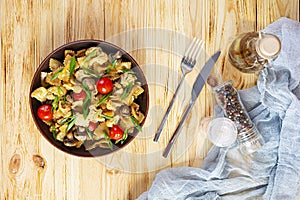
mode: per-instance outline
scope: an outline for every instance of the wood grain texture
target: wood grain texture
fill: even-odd
[[[204,127],[200,120],[213,114],[213,105],[210,87],[205,86],[193,110],[184,127],[170,158],[164,160],[161,156],[163,149],[174,131],[183,111],[189,100],[191,86],[206,59],[219,48],[223,52],[216,66],[214,73],[219,73],[224,80],[232,79],[236,87],[240,89],[255,85],[257,74],[244,74],[239,72],[228,63],[226,53],[230,43],[239,33],[262,29],[283,15],[299,21],[299,0],[270,0],[262,1],[242,0],[217,0],[213,1],[205,0],[163,0],[104,0],[100,1],[92,0],[83,1],[77,0],[48,0],[40,1],[2,0],[0,4],[0,31],[1,35],[0,46],[0,157],[0,199],[135,199],[150,187],[158,171],[169,167],[190,166],[199,167],[211,145],[200,130]],[[39,133],[31,118],[28,93],[33,75],[42,59],[55,48],[67,42],[81,39],[100,39],[110,41],[129,51],[142,67],[148,81],[150,93],[150,109],[143,131],[131,144],[117,153],[104,158],[94,159],[79,158],[65,154],[51,146]],[[154,134],[170,101],[181,75],[179,64],[185,48],[194,36],[205,41],[204,51],[194,73],[188,74],[186,80],[169,118],[159,143],[152,142]]]

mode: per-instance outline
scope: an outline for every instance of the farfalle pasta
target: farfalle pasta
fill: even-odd
[[[114,54],[107,54],[99,47],[92,47],[87,49],[83,49],[76,52],[71,50],[65,50],[65,58],[62,62],[55,59],[51,58],[49,62],[49,71],[41,73],[41,87],[37,88],[31,93],[31,97],[36,99],[42,103],[38,110],[38,117],[47,124],[55,139],[61,142],[66,146],[80,148],[83,144],[86,150],[90,150],[96,148],[113,148],[113,143],[123,143],[127,138],[128,134],[133,133],[134,129],[141,131],[140,123],[144,120],[144,114],[139,110],[139,106],[135,101],[144,91],[135,73],[131,68],[131,62],[122,62],[120,51]]]

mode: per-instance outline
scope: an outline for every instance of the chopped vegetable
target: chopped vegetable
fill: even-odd
[[[130,118],[136,129],[141,132],[142,130],[142,129],[138,121],[134,116],[130,116]]]
[[[109,119],[114,119],[114,118],[100,113],[99,116],[103,117],[103,118],[107,119],[111,120]]]
[[[123,136],[124,133],[122,129],[117,125],[113,125],[111,129],[110,130],[109,137],[114,140],[120,140]]]
[[[124,92],[121,97],[121,100],[123,100],[128,96],[131,91],[133,86],[133,82],[130,82],[125,89]]]
[[[70,120],[66,130],[66,132],[69,132],[74,125],[75,125],[75,121],[76,117],[72,117],[74,118],[70,118],[72,119]]]
[[[105,94],[103,95],[110,93],[113,89],[113,85],[112,81],[108,78],[100,78],[97,82],[96,87],[97,85],[97,89],[100,94]]]
[[[70,79],[72,77],[75,69],[76,64],[76,60],[75,56],[73,56],[70,63]]]
[[[90,131],[88,127],[86,127],[86,131],[88,135],[91,140],[94,140],[92,132]]]
[[[122,145],[124,143],[128,136],[128,132],[127,128],[124,132],[124,133],[121,139],[116,141],[115,144],[119,143],[119,141]]]
[[[101,76],[100,75],[95,73],[94,71],[90,69],[85,67],[81,67],[81,69],[82,69],[89,74],[96,78],[101,78]]]
[[[60,69],[56,72],[54,74],[50,80],[52,81],[57,78],[58,78],[58,77],[60,74],[64,69],[65,68],[62,68]]]
[[[45,105],[41,105],[38,109],[38,110],[37,114],[40,119],[45,120],[47,121],[52,119],[53,117],[52,106],[48,104],[43,104]]]
[[[113,93],[109,93],[105,95],[99,100],[100,101],[96,104],[99,105],[107,101],[107,100],[111,95]]]
[[[84,144],[85,150],[90,150],[96,148],[104,148],[114,150],[114,144],[122,144],[127,140],[128,136],[135,128],[141,131],[140,123],[144,118],[143,113],[139,110],[139,106],[135,101],[144,91],[141,87],[137,77],[131,67],[131,62],[123,62],[121,53],[117,52],[110,56],[99,47],[91,47],[76,52],[72,50],[65,50],[64,55],[64,59],[60,61],[51,58],[49,64],[49,69],[41,73],[41,78],[43,81],[43,85],[32,92],[31,97],[34,98],[42,104],[37,111],[37,116],[48,125],[54,139],[68,147],[80,148]]]
[[[51,126],[51,131],[54,139],[57,140],[57,131],[54,125]]]

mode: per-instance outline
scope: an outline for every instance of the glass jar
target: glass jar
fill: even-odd
[[[272,61],[277,57],[280,52],[281,48],[281,43],[278,37],[272,34],[259,32],[250,32],[244,33],[239,35],[232,43],[229,49],[228,53],[228,57],[231,64],[236,68],[243,72],[248,73],[253,73],[263,69],[264,68],[270,66]]]
[[[261,135],[255,126],[255,125],[251,120],[245,108],[244,107],[237,91],[233,86],[231,81],[227,81],[222,84],[217,86],[213,88],[214,95],[216,99],[218,105],[223,109],[225,116],[234,122],[236,126],[238,133],[237,139],[241,152],[245,154],[250,154],[256,151],[261,148],[264,143],[264,141]]]

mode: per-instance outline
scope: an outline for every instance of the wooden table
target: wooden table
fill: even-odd
[[[151,1],[117,0],[57,1],[43,0],[30,1],[14,0],[1,0],[0,5],[1,48],[0,94],[1,129],[0,146],[0,199],[106,199],[134,199],[149,188],[156,174],[164,168],[184,166],[199,167],[208,150],[211,145],[201,131],[201,119],[213,115],[213,105],[210,88],[206,85],[201,93],[190,116],[185,124],[180,137],[169,158],[165,159],[160,155],[172,134],[190,97],[191,86],[204,61],[218,49],[222,51],[221,57],[218,62],[215,69],[220,72],[224,80],[232,79],[238,89],[252,87],[256,82],[257,74],[242,74],[228,64],[226,56],[228,45],[238,33],[262,29],[283,15],[299,21],[299,0],[243,0],[218,0],[214,1],[204,0]],[[131,53],[140,64],[149,83],[150,97],[149,113],[142,133],[124,149],[113,155],[103,158],[81,158],[68,155],[56,149],[40,135],[32,120],[29,104],[29,89],[32,77],[39,64],[46,55],[62,44],[79,39],[99,39],[113,42]],[[205,41],[205,50],[199,63],[194,71],[188,75],[170,116],[159,143],[154,143],[152,139],[181,76],[179,64],[185,48],[192,37],[197,37]]]

